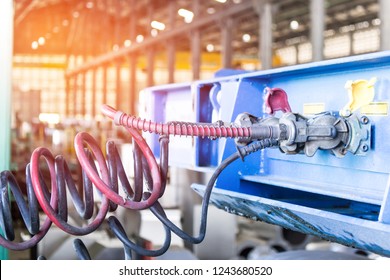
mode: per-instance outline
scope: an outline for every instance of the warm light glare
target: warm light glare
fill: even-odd
[[[157,37],[158,33],[158,30],[156,29],[152,29],[151,32],[151,36],[153,37]]]
[[[185,23],[191,23],[193,19],[193,17],[188,17],[184,18]]]
[[[206,49],[208,52],[212,52],[216,49],[215,48],[213,44],[207,44]]]
[[[217,2],[222,3],[226,3],[228,1],[226,0],[214,0]]]
[[[62,138],[61,131],[59,130],[54,130],[52,134],[52,142],[54,146],[59,146],[62,142]]]
[[[178,10],[178,14],[183,17],[192,17],[194,16],[193,12],[190,11],[182,8]]]
[[[211,7],[207,8],[207,13],[210,14],[214,14],[216,12],[215,8]]]
[[[39,44],[37,41],[33,41],[31,45],[31,47],[34,51],[35,50],[38,48]]]
[[[250,42],[251,38],[252,37],[248,34],[243,34],[242,38],[243,42]]]
[[[113,49],[112,47],[113,51],[118,51],[119,50],[119,46],[117,44],[113,45]]]
[[[182,8],[178,10],[178,14],[182,17],[183,17],[185,22],[188,23],[192,22],[194,15],[194,13],[188,10]]]
[[[92,9],[94,7],[94,3],[91,1],[86,3],[86,8],[88,9]]]
[[[143,42],[144,38],[144,36],[142,35],[137,35],[136,38],[136,42],[139,43]]]
[[[44,123],[53,124],[58,124],[60,121],[60,116],[59,114],[51,113],[40,113],[39,116],[39,120]]]
[[[43,45],[45,44],[45,38],[44,37],[40,37],[38,40],[38,44],[42,46]]]
[[[128,39],[124,41],[124,46],[126,47],[130,47],[132,43],[131,40]]]
[[[165,29],[165,24],[161,22],[157,21],[152,21],[151,23],[151,27],[153,28],[161,31]]]

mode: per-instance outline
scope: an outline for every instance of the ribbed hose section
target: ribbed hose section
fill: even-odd
[[[262,150],[266,148],[273,147],[278,145],[278,140],[274,139],[264,139],[259,141],[251,143],[250,145],[242,147],[237,147],[237,151],[240,156],[243,161],[244,159],[244,157],[248,155],[257,151]]]
[[[178,135],[182,136],[218,138],[225,137],[235,138],[246,137],[251,137],[251,128],[247,127],[239,127],[199,123],[175,122],[163,124],[159,124],[149,120],[144,120],[137,117],[131,116],[116,110],[109,106],[103,104],[102,113],[114,120],[115,124],[144,131],[145,132],[153,133],[161,135]]]

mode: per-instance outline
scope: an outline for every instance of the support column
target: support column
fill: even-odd
[[[390,10],[390,1],[388,0],[379,0],[379,6],[380,4],[379,11],[379,17],[381,22],[380,27],[380,47],[381,51],[390,50],[390,20],[389,16]]]
[[[232,42],[233,41],[232,36],[232,32],[234,24],[234,20],[231,18],[227,18],[222,22],[221,33],[221,45],[222,47],[221,51],[222,63],[222,68],[231,68],[232,66],[232,59],[233,55]]]
[[[0,42],[2,42],[2,46],[0,50],[0,117],[0,171],[9,169],[10,161],[10,152],[11,146],[10,142],[11,122],[11,105],[12,83],[13,44],[14,11],[13,6],[14,4],[12,0],[0,1],[0,16],[2,23],[0,31]],[[0,246],[0,259],[7,259],[8,255],[7,250]]]
[[[76,117],[78,109],[77,99],[78,95],[79,81],[79,74],[76,74],[74,77],[74,83],[72,100],[73,106],[73,117]]]
[[[97,70],[98,69],[94,68],[92,70],[92,89],[92,104],[91,117],[94,119],[96,116],[96,92],[97,86],[96,88],[97,78]]]
[[[84,72],[80,75],[82,76],[81,87],[81,107],[81,115],[84,119],[85,118],[87,110],[86,109],[87,101],[86,84],[87,80],[86,75],[87,77],[87,72]]]
[[[150,46],[147,50],[146,58],[147,64],[146,63],[147,77],[147,86],[149,87],[154,85],[154,68],[155,60],[154,62],[155,56],[155,46]],[[153,19],[153,1],[149,0],[148,15],[148,27],[147,29],[150,33],[152,29],[150,25]]]
[[[136,70],[137,61],[137,57],[135,53],[134,53],[129,56],[129,72],[130,76],[129,78],[130,88],[129,86],[130,96],[129,100],[130,104],[130,111],[129,113],[133,115],[137,115],[137,110],[136,112],[137,105],[136,105],[138,101],[136,89],[136,76],[137,68]]]
[[[174,42],[175,39],[172,39],[167,41],[167,54],[168,74],[168,83],[174,83],[175,79],[174,75],[175,73],[175,68],[176,56],[175,58],[176,52],[176,48]],[[171,0],[169,4],[169,27],[172,31],[174,29],[176,20],[176,1],[172,0]]]
[[[191,47],[191,58],[192,72],[193,80],[199,80],[200,78],[201,55],[201,34],[199,29],[196,29],[191,32],[191,43],[190,41]],[[199,0],[196,0],[192,1],[192,9],[195,17],[199,17],[200,11],[200,4]]]
[[[121,81],[121,62],[122,61],[118,60],[115,65],[116,69],[116,88],[115,105],[117,110],[121,110],[122,108],[121,104],[122,100],[122,96]]]
[[[71,87],[70,89],[71,81],[72,77],[65,77],[65,95],[66,93],[65,100],[65,113],[66,117],[69,117],[70,115],[70,97]]]
[[[272,20],[273,22],[272,13],[272,2],[269,0],[262,1],[255,1],[255,6],[256,10],[259,15],[259,27],[260,25],[259,32],[259,58],[261,62],[262,69],[270,69],[272,66]]]
[[[167,49],[167,55],[168,73],[168,83],[174,83],[175,81],[175,74],[176,52],[176,48],[174,43],[173,40],[169,40],[168,42]]]
[[[200,75],[201,55],[201,45],[200,30],[196,29],[191,34],[191,58],[192,72],[193,80],[198,80],[200,79]]]
[[[130,111],[129,113],[133,115],[137,115],[137,111],[138,95],[136,86],[137,82],[137,53],[134,52],[129,55],[129,90],[130,98],[129,96],[130,107]],[[130,39],[133,44],[136,40],[136,39],[137,33],[136,35],[137,14],[135,10],[136,4],[135,6],[136,2],[135,0],[131,0],[130,3],[131,7],[133,7],[134,11],[135,12],[131,13],[130,20]]]
[[[107,77],[108,65],[106,64],[102,66],[103,73],[102,82],[102,104],[107,104]]]
[[[153,46],[147,50],[147,66],[146,64],[147,72],[147,86],[149,87],[154,85],[154,65],[155,51]]]
[[[324,45],[324,36],[323,36],[325,28],[325,5],[324,0],[310,0],[310,10],[311,28],[310,32],[312,47],[312,61],[320,61],[324,59],[324,53],[323,55]]]

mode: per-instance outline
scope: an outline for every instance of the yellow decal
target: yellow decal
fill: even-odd
[[[361,108],[360,112],[365,115],[369,115],[386,116],[388,115],[388,102],[371,102],[370,104],[366,105]]]
[[[323,103],[307,103],[303,104],[303,115],[313,115],[321,113],[325,111],[325,104]]]

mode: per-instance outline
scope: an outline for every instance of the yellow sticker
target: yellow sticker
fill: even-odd
[[[325,103],[305,103],[307,104],[303,104],[303,114],[306,115],[313,115],[321,113],[325,111]]]
[[[360,108],[369,104],[374,100],[375,93],[374,84],[376,83],[377,79],[374,77],[369,80],[362,80],[364,79],[352,81],[351,80],[346,82],[345,87],[348,91],[349,101],[340,112],[340,115],[345,116],[349,115]]]
[[[388,102],[372,102],[367,105],[363,106],[360,110],[361,114],[368,115],[388,116]]]

